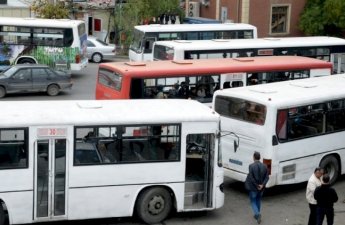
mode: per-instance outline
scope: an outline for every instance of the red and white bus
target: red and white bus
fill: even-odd
[[[214,91],[221,89],[258,84],[268,83],[286,80],[302,79],[312,77],[330,75],[332,70],[332,64],[321,60],[310,58],[295,56],[268,56],[266,57],[257,57],[214,59],[191,60],[171,61],[135,62],[126,62],[104,63],[99,65],[98,77],[96,84],[96,99],[140,99],[163,98],[179,98],[194,99],[204,103],[211,103]]]

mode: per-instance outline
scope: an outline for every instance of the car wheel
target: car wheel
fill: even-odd
[[[96,63],[98,63],[102,62],[102,58],[103,58],[101,54],[99,53],[94,53],[92,56],[92,61]]]
[[[334,156],[330,155],[321,160],[320,167],[324,169],[324,173],[328,174],[330,178],[330,184],[334,184],[338,178],[339,174],[339,165],[338,161]]]
[[[164,188],[160,187],[151,188],[144,191],[140,195],[137,201],[136,206],[136,210],[137,214],[141,220],[148,224],[155,224],[160,222],[164,220],[169,214],[172,208],[172,199],[169,191]]]
[[[4,87],[0,86],[0,98],[2,98],[6,95],[6,91]]]
[[[60,91],[60,89],[58,85],[54,84],[50,85],[49,85],[47,89],[47,94],[50,96],[54,96],[58,95],[58,94]]]

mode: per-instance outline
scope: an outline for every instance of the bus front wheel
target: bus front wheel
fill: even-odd
[[[28,58],[24,58],[20,60],[19,60],[17,64],[35,64],[35,61],[32,59]]]
[[[330,177],[330,184],[334,184],[336,181],[339,175],[339,165],[338,161],[335,156],[330,155],[321,160],[320,167],[324,169],[324,173],[327,173]]]
[[[1,201],[0,204],[0,225],[4,225],[5,223],[5,213],[2,206]]]
[[[138,199],[136,206],[136,210],[137,214],[141,220],[148,224],[153,224],[158,223],[164,220],[169,214],[172,208],[172,198],[168,190],[164,188],[160,187],[151,188],[146,190],[141,193]]]

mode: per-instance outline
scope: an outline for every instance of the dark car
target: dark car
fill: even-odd
[[[64,89],[71,88],[73,84],[70,74],[63,71],[54,70],[45,65],[33,64],[17,64],[0,73],[0,98],[4,97],[7,93],[18,93],[41,92],[47,92],[47,94],[51,96],[55,96],[59,94],[60,90]]]

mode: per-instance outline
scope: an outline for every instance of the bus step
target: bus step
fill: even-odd
[[[204,181],[187,181],[189,182],[185,182],[185,190],[186,194],[188,192],[195,192],[204,191]]]
[[[196,204],[200,202],[203,202],[204,194],[204,192],[188,192],[185,194],[184,201],[185,199],[184,205],[187,206],[191,206]]]

